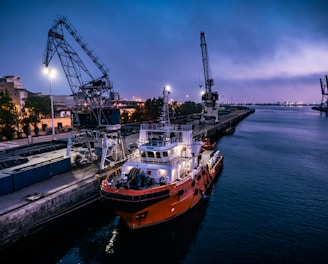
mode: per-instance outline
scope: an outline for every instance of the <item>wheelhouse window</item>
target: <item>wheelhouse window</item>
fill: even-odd
[[[154,158],[155,157],[154,152],[148,151],[147,154],[148,158]]]

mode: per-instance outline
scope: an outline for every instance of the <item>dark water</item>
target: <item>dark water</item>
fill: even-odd
[[[170,223],[144,230],[128,231],[118,217],[103,209],[102,204],[97,204],[49,226],[46,230],[1,253],[0,263],[182,263],[328,263],[328,117],[306,107],[257,107],[256,112],[245,119],[237,126],[235,134],[219,140],[219,147],[225,156],[224,169],[211,194],[191,211]]]

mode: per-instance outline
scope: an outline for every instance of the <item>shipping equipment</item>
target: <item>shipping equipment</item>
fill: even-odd
[[[43,58],[44,65],[48,67],[55,54],[57,54],[74,98],[74,105],[72,109],[73,117],[73,127],[77,132],[73,133],[75,138],[69,141],[68,146],[82,146],[88,149],[90,153],[82,157],[89,161],[94,161],[94,154],[101,155],[101,161],[100,168],[101,170],[125,159],[124,148],[124,143],[121,139],[120,134],[120,111],[113,105],[114,95],[112,83],[109,78],[107,69],[97,56],[95,56],[93,51],[73,27],[66,17],[59,16],[49,30],[46,48]],[[100,77],[94,77],[88,69],[78,54],[73,48],[64,34],[67,31],[70,35],[100,72]]]
[[[213,84],[214,86],[214,81],[212,77],[211,78],[211,73],[210,69],[209,62],[207,47],[205,39],[205,33],[201,31],[200,36],[201,44],[202,60],[203,64],[204,76],[205,90],[202,95],[202,112],[200,116],[200,124],[205,124],[205,120],[208,119],[215,119],[215,124],[219,123],[218,108],[217,103],[216,103],[219,98],[219,94],[217,92],[213,92],[212,89]]]
[[[322,97],[321,102],[321,106],[322,108],[326,107],[327,109],[328,105],[328,78],[326,74],[325,78],[326,76],[326,85],[323,85],[321,78],[320,79],[321,89]]]

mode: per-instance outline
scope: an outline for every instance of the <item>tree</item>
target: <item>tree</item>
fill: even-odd
[[[31,134],[30,131],[30,125],[33,125],[35,134],[37,136],[39,135],[39,131],[38,124],[40,121],[39,114],[36,114],[34,108],[25,108],[24,117],[20,122],[23,126],[23,130],[26,135],[27,136]]]
[[[131,115],[130,121],[133,122],[138,122],[143,121],[145,120],[144,115],[144,113],[142,107],[139,105],[137,105],[135,110]]]
[[[18,116],[16,107],[15,106],[12,99],[9,94],[9,93],[6,89],[3,93],[3,91],[0,92],[0,106],[1,104],[0,111],[0,118],[1,136],[1,140],[3,135],[4,136],[9,140],[13,138],[15,130],[15,126],[17,123]]]
[[[187,115],[196,113],[200,113],[202,109],[202,108],[201,104],[195,104],[197,103],[190,101],[188,101],[178,106],[176,106],[175,111],[180,115]]]
[[[33,125],[35,135],[37,136],[39,135],[39,131],[38,124],[40,121],[40,117],[44,116],[45,117],[50,117],[51,115],[51,102],[49,97],[47,96],[40,96],[32,94],[29,94],[29,95],[25,102],[24,108],[25,112],[25,117],[21,120],[21,124],[23,125],[23,130],[26,135],[30,135],[30,125]]]
[[[47,96],[41,96],[30,94],[29,95],[25,102],[25,108],[33,109],[34,114],[39,117],[42,115],[46,117],[50,117],[51,115],[51,101],[49,97]]]
[[[31,134],[30,131],[30,127],[31,121],[29,117],[25,116],[21,121],[20,123],[23,125],[22,129],[26,136],[29,136]]]
[[[161,109],[163,105],[163,98],[159,97],[158,99],[152,98],[154,99],[147,99],[147,101],[145,103],[145,115],[144,120],[154,120],[159,118],[160,117]]]
[[[121,120],[122,124],[127,124],[129,121],[129,116],[128,111],[124,110],[122,114],[121,115]]]

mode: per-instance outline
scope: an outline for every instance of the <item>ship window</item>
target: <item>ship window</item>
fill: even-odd
[[[163,157],[168,157],[168,153],[166,151],[164,152],[163,153]]]
[[[146,155],[145,151],[141,151],[141,155],[142,157],[146,157]]]
[[[148,158],[154,158],[154,152],[148,151],[147,154]]]
[[[161,157],[160,152],[156,152],[156,158],[160,159]]]

